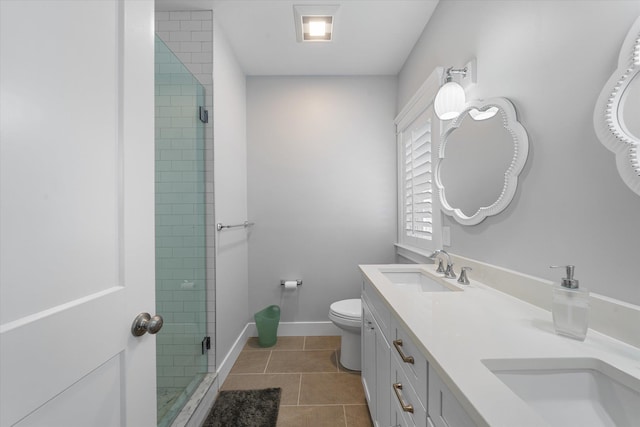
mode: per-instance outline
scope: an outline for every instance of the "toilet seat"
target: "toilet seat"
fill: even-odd
[[[335,302],[330,305],[330,314],[336,317],[347,320],[360,321],[362,314],[362,308],[361,299],[348,299]]]

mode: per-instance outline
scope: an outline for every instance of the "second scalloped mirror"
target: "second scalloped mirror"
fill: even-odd
[[[526,161],[528,153],[528,138],[525,130],[517,120],[515,109],[509,100],[502,98],[495,98],[484,101],[472,101],[444,134],[439,151],[439,158],[435,172],[435,180],[438,188],[443,211],[463,225],[476,225],[489,216],[498,214],[508,206],[516,192],[518,177]]]
[[[594,123],[596,132],[603,145],[616,154],[616,163],[619,174],[632,191],[640,196],[640,16],[632,26],[622,46],[618,60],[618,67],[613,73],[601,92],[594,113]]]

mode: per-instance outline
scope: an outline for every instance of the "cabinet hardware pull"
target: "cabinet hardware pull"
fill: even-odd
[[[402,347],[403,343],[402,339],[398,339],[393,341],[394,346],[402,359],[403,362],[413,364],[415,363],[413,356],[405,356],[401,348],[399,347]]]
[[[414,409],[412,405],[410,404],[405,403],[402,398],[400,391],[403,387],[401,383],[394,383],[393,386],[394,391],[403,411],[405,412],[414,413]]]

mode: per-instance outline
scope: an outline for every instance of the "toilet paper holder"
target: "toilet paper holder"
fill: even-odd
[[[287,280],[281,279],[280,283],[282,287],[283,286],[284,286],[286,282],[290,282],[295,280]],[[302,280],[300,279],[296,279],[295,281],[298,287],[302,285]]]

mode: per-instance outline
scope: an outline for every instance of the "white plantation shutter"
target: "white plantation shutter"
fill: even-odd
[[[429,240],[433,240],[433,207],[432,166],[432,145],[431,120],[407,130],[404,134],[404,218],[404,229],[406,237]]]
[[[398,248],[405,250],[433,251],[442,247],[442,216],[433,173],[437,159],[436,155],[441,133],[440,122],[433,110],[433,101],[441,85],[443,69],[437,66],[398,115],[395,120],[397,135],[398,195]]]

